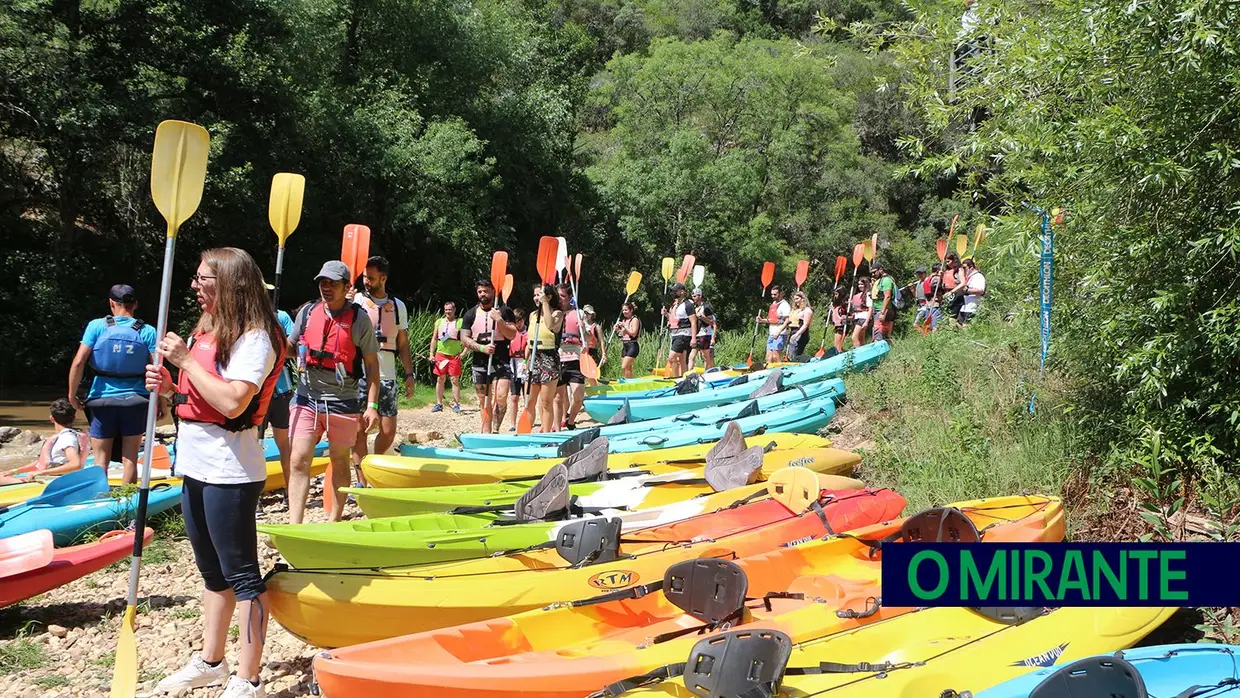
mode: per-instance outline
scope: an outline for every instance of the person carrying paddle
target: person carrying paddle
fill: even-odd
[[[347,496],[338,490],[351,484],[351,456],[360,427],[365,432],[374,427],[379,418],[379,381],[370,382],[363,397],[360,386],[364,375],[379,376],[379,344],[368,314],[346,298],[351,271],[343,261],[333,260],[325,263],[316,277],[320,299],[303,305],[297,312],[293,332],[289,337],[289,350],[296,353],[300,377],[290,410],[290,434],[292,445],[288,486],[290,523],[302,523],[309,492],[310,470],[315,445],[326,432],[329,445],[331,481],[323,483],[325,491],[330,490],[335,502],[329,516],[332,521],[340,521]]]
[[[688,369],[687,358],[692,342],[698,331],[698,320],[694,304],[686,295],[685,284],[677,282],[668,289],[674,300],[670,312],[665,308],[663,312],[667,318],[671,336],[666,376],[679,379]]]
[[[508,365],[510,341],[517,331],[512,310],[501,303],[497,303],[496,290],[490,279],[478,279],[475,284],[477,304],[466,311],[462,319],[460,340],[464,347],[472,351],[472,377],[480,407],[491,407],[491,419],[489,423],[483,423],[481,431],[487,433],[497,432],[505,414],[511,385],[511,378]]]
[[[571,284],[561,283],[556,288],[561,306],[565,311],[559,348],[560,372],[556,400],[557,423],[563,428],[574,429],[576,418],[582,407],[584,396],[586,379],[581,370],[580,358],[584,345],[586,328],[583,313],[575,308]]]
[[[188,343],[171,331],[158,342],[158,354],[180,372],[174,384],[166,367],[147,366],[145,384],[149,390],[172,398],[178,422],[176,465],[183,482],[181,505],[186,530],[204,586],[202,606],[205,626],[201,650],[182,668],[160,681],[154,692],[178,694],[196,688],[226,685],[224,698],[251,698],[266,695],[259,681],[268,619],[267,591],[257,556],[256,511],[267,477],[264,450],[256,428],[264,421],[288,345],[263,285],[262,272],[248,253],[235,247],[204,250],[192,283],[202,314]],[[225,656],[233,611],[238,609],[240,654],[236,674],[232,676]]]
[[[368,258],[363,278],[364,290],[355,296],[355,302],[368,314],[378,342],[379,384],[378,411],[379,417],[379,431],[374,440],[374,453],[383,454],[389,451],[395,439],[399,404],[396,370],[396,360],[398,353],[406,379],[404,394],[412,399],[415,386],[412,358],[408,333],[408,315],[404,303],[399,299],[388,295],[386,287],[390,268],[388,261],[379,255]],[[354,448],[354,462],[359,482],[365,483],[360,467],[361,460],[367,455],[367,432],[359,431]],[[363,398],[373,377],[368,373],[359,387],[359,398]]]
[[[857,291],[850,300],[850,314],[853,326],[852,337],[852,347],[858,347],[867,343],[867,334],[870,324],[870,301],[869,294],[870,278],[863,276],[857,280]]]
[[[642,329],[641,321],[636,316],[636,304],[630,301],[622,304],[622,317],[616,321],[615,330],[619,333],[622,343],[622,375],[626,378],[634,378],[633,366],[640,353],[640,345],[639,341]]]
[[[694,288],[692,295],[692,302],[697,319],[697,330],[687,364],[686,370],[694,370],[698,355],[703,359],[704,370],[714,368],[714,348],[718,330],[717,319],[711,306],[704,299],[704,294],[702,288]]]
[[[508,431],[515,432],[517,428],[520,398],[523,393],[528,376],[528,364],[525,358],[528,344],[527,319],[525,311],[514,307],[513,311],[517,332],[512,339],[509,347],[511,384],[508,408],[509,426]]]
[[[430,407],[431,412],[442,412],[445,387],[445,383],[450,379],[453,397],[453,411],[460,414],[460,378],[462,374],[461,356],[466,349],[460,340],[460,335],[464,321],[456,316],[456,303],[450,300],[443,303],[443,316],[437,319],[430,339],[429,354],[432,358],[432,373],[437,377],[436,388],[436,402]]]
[[[137,305],[134,289],[125,283],[111,286],[108,299],[109,315],[88,322],[69,371],[67,399],[76,410],[89,410],[89,430],[95,463],[105,467],[111,462],[114,440],[120,440],[123,483],[137,483],[137,459],[144,433],[150,396],[144,385],[145,365],[153,362],[156,345],[156,330],[135,317]],[[80,399],[77,392],[88,363],[95,373],[85,400]]]
[[[541,432],[546,433],[557,431],[559,426],[555,416],[554,402],[560,373],[560,364],[558,346],[565,313],[560,301],[560,297],[554,286],[539,283],[534,285],[534,298],[535,310],[529,314],[532,336],[529,343],[528,358],[530,391],[527,404],[536,405]]]
[[[977,267],[974,259],[970,257],[964,260],[961,280],[952,290],[952,294],[960,294],[962,299],[960,311],[957,316],[958,326],[963,327],[967,326],[980,310],[982,299],[985,295],[987,290],[987,282],[984,276]]]
[[[813,318],[813,309],[809,303],[806,294],[800,290],[796,290],[793,295],[792,311],[789,317],[788,326],[791,333],[789,338],[787,352],[789,360],[799,362],[808,361],[804,354],[809,341],[809,336]]]
[[[770,291],[772,300],[766,316],[758,316],[756,321],[760,324],[767,324],[769,328],[766,350],[766,363],[778,363],[781,359],[781,354],[787,345],[787,338],[788,320],[792,313],[791,307],[787,300],[783,298],[782,289],[777,285],[772,285]]]
[[[942,276],[940,289],[941,294],[940,309],[953,318],[956,319],[964,302],[963,296],[953,292],[964,278],[964,273],[959,255],[953,252],[946,255],[945,266]]]
[[[830,325],[833,337],[833,345],[836,354],[844,352],[845,339],[848,335],[848,329],[849,315],[848,311],[849,297],[846,289],[841,288],[836,290],[833,299],[828,321]]]
[[[603,336],[603,331],[597,320],[597,316],[593,307],[588,304],[582,307],[583,318],[586,324],[584,333],[587,353],[593,358],[600,371],[607,361],[606,345]],[[587,377],[588,385],[598,385],[597,381]]]
[[[869,295],[872,311],[873,341],[886,341],[890,343],[896,311],[895,302],[895,283],[893,278],[888,274],[882,264],[876,261],[871,266],[871,274],[873,281]]]

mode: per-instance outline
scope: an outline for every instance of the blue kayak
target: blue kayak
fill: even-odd
[[[831,379],[788,389],[753,400],[742,400],[693,412],[688,412],[669,417],[635,423],[617,424],[597,427],[598,431],[589,438],[600,436],[612,439],[631,434],[666,433],[673,430],[713,424],[721,420],[731,420],[750,415],[766,413],[794,403],[831,396],[839,400],[845,393],[844,381],[840,379]],[[503,448],[560,444],[577,436],[592,432],[588,427],[549,433],[516,434],[512,433],[465,433],[457,436],[463,448],[472,449]]]
[[[139,493],[135,491],[131,495],[119,498],[104,495],[60,506],[41,504],[16,504],[0,515],[0,539],[47,528],[53,532],[55,545],[61,547],[73,544],[78,537],[85,533],[96,535],[128,525],[136,515]],[[181,485],[152,485],[148,498],[148,517],[180,505]]]
[[[888,353],[889,345],[885,342],[874,342],[827,359],[816,360],[794,366],[785,366],[774,369],[764,377],[759,374],[738,377],[731,385],[678,395],[673,388],[665,389],[666,394],[636,398],[626,394],[591,397],[584,400],[584,410],[596,421],[605,423],[623,408],[628,410],[628,421],[644,421],[747,399],[774,374],[779,374],[782,387],[792,387],[831,378],[876,363]]]
[[[1118,657],[1128,662],[1136,668],[1150,698],[1169,698],[1186,695],[1214,698],[1219,696],[1240,697],[1240,646],[1205,643],[1163,645],[1135,648],[1105,655],[1107,659]],[[975,694],[977,698],[1027,698],[1034,689],[1064,668],[1067,664],[1038,670]],[[1196,687],[1197,691],[1189,693],[1187,689]]]
[[[665,432],[646,432],[609,439],[609,453],[631,453],[707,443],[720,440],[728,424],[736,423],[745,437],[762,433],[792,433],[813,434],[825,427],[835,415],[836,408],[834,396],[827,396],[819,399],[794,404],[766,413],[731,421],[726,421]],[[402,456],[444,460],[491,460],[495,461],[556,458],[559,444],[547,444],[540,446],[477,449],[428,447],[402,444],[400,451]]]

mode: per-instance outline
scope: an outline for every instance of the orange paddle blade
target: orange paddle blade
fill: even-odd
[[[822,358],[825,354],[825,346],[820,346],[820,348],[815,354],[815,358]]]
[[[863,260],[865,251],[865,243],[858,243],[854,246],[852,254],[852,261],[854,268],[858,268]]]
[[[581,283],[581,275],[582,253],[576,253],[574,259],[574,266],[573,275],[578,285]]]
[[[767,261],[763,265],[761,275],[761,280],[764,293],[766,288],[770,286],[774,279],[775,267],[775,263]]]
[[[492,424],[493,418],[492,409],[489,403],[490,396],[488,395],[486,405],[481,410],[481,423],[485,432],[488,430]]]
[[[936,249],[937,255],[941,262],[943,262],[947,253],[947,238],[940,238],[936,240]]]
[[[835,281],[837,285],[847,269],[847,259],[843,256],[838,256],[836,260],[835,273]]]
[[[555,237],[547,236],[542,236],[540,240],[536,264],[537,271],[543,284],[552,284],[556,270],[556,258],[558,250],[558,241]]]
[[[522,434],[528,434],[532,432],[533,424],[533,419],[532,406],[528,404],[519,417],[517,427],[517,433]]]
[[[580,369],[582,374],[586,377],[592,380],[597,380],[600,374],[598,365],[593,357],[587,353],[580,354]]]
[[[678,282],[685,283],[689,276],[696,262],[695,256],[690,254],[685,256],[680,267],[677,272],[676,275]]]
[[[507,304],[513,288],[514,278],[512,274],[509,273],[505,275],[502,290],[502,298],[504,303]]]
[[[957,223],[959,218],[959,214],[953,217],[953,218],[949,227],[948,237],[950,238],[954,232]]]
[[[505,281],[508,259],[508,253],[505,251],[496,251],[493,255],[490,274],[490,278],[493,288],[498,291],[503,288]]]
[[[795,281],[798,289],[802,286],[808,277],[809,267],[809,260],[799,260],[797,263],[795,273]]]
[[[341,259],[350,269],[352,280],[364,273],[366,262],[369,257],[370,230],[368,226],[357,224],[349,224],[344,227],[342,246]]]

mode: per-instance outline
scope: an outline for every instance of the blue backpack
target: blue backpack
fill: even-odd
[[[136,378],[144,376],[146,367],[150,359],[150,353],[146,343],[142,341],[140,331],[144,325],[143,321],[136,319],[131,324],[117,324],[113,316],[108,315],[105,319],[107,326],[93,346],[91,366],[96,373],[101,376],[121,378]]]

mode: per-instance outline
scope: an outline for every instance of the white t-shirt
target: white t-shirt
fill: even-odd
[[[785,298],[779,302],[776,312],[778,320],[769,326],[768,330],[771,337],[776,337],[783,333],[782,326],[792,312],[790,304]]]
[[[218,425],[199,422],[181,421],[177,435],[175,467],[177,474],[210,484],[240,484],[266,480],[266,470],[264,449],[259,439],[257,427],[237,432],[228,431]],[[217,369],[223,379],[245,381],[260,388],[272,369],[277,356],[263,330],[253,330],[243,335],[234,345],[228,365]]]
[[[80,449],[80,445],[78,436],[78,432],[72,429],[64,429],[55,436],[49,452],[49,463],[48,468],[63,465],[68,461],[64,451],[68,448]],[[79,453],[79,459],[83,462],[86,454]]]
[[[977,295],[971,295],[970,292],[976,293],[985,291],[986,287],[986,280],[984,276],[980,271],[976,271],[968,277],[966,282],[964,302],[961,308],[961,312],[974,314],[978,312],[983,296]]]

